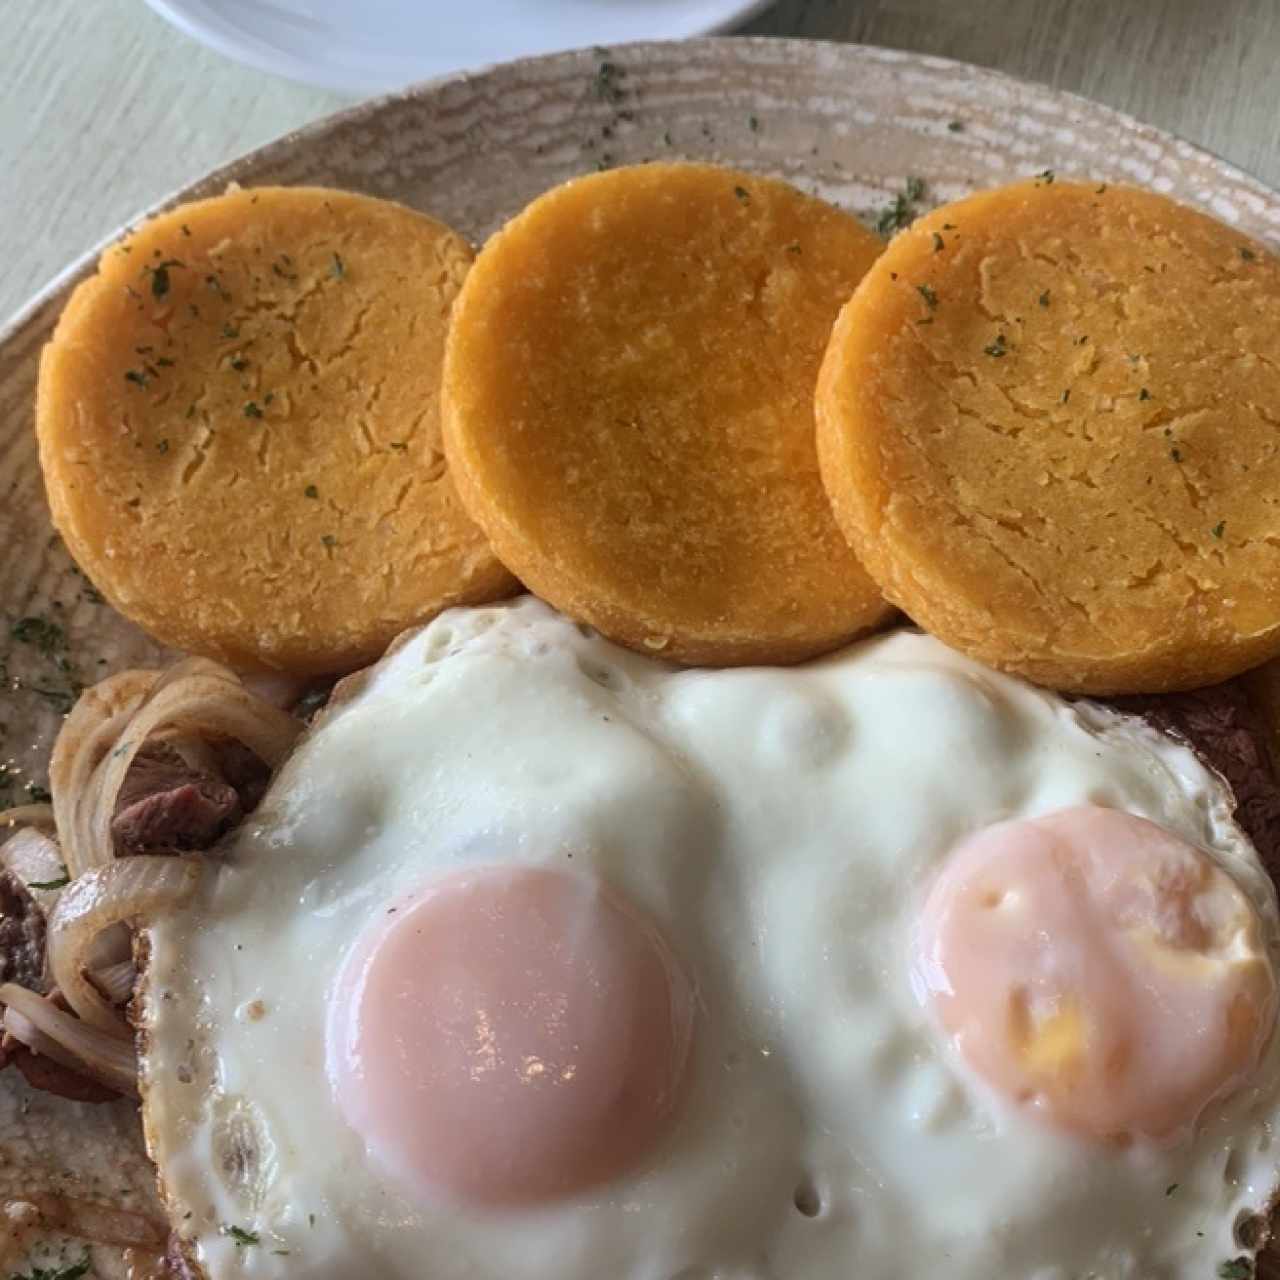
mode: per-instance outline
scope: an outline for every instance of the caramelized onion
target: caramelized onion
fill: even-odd
[[[89,976],[94,985],[111,1004],[117,1006],[124,1004],[131,998],[137,977],[137,970],[131,961],[124,960],[89,971]]]
[[[118,738],[160,677],[155,672],[128,671],[109,677],[83,692],[62,727],[54,744],[49,771],[57,831],[69,874],[73,877],[99,862],[108,861],[113,851],[109,848],[96,858],[89,837],[90,822],[98,803],[98,790],[93,784],[94,774],[101,762],[117,747]]]
[[[183,661],[161,676],[144,672],[126,672],[90,689],[80,700],[60,733],[50,770],[58,829],[71,876],[109,863],[114,856],[111,826],[119,793],[137,753],[149,739],[162,738],[198,754],[198,743],[215,737],[238,740],[273,770],[278,767],[304,727],[301,721],[248,691],[232,671],[208,660],[195,658]]]
[[[128,925],[123,923],[106,927],[89,945],[83,960],[83,964],[86,972],[95,972],[122,963],[131,962],[133,951],[133,937]]]
[[[121,923],[134,924],[154,918],[184,903],[195,892],[203,864],[195,857],[142,855],[120,858],[76,878],[62,893],[48,920],[48,959],[51,976],[66,1001],[80,1018],[106,1032],[125,1039],[131,1034],[121,1015],[87,978],[93,942],[105,929]]]
[[[304,727],[304,723],[249,691],[232,671],[206,659],[188,659],[166,672],[126,671],[101,682],[83,693],[57,737],[50,765],[53,806],[27,806],[0,814],[0,822],[25,829],[0,845],[0,866],[11,867],[28,883],[50,884],[70,876],[47,920],[48,970],[70,1013],[29,990],[10,984],[0,987],[5,1029],[35,1052],[116,1090],[136,1094],[136,1066],[131,1030],[117,1006],[130,998],[136,977],[130,954],[130,929],[182,905],[196,890],[202,871],[201,859],[163,853],[117,858],[111,829],[121,788],[140,749],[149,741],[165,741],[194,768],[214,770],[214,743],[227,739],[240,743],[273,770],[281,764]],[[137,1236],[127,1242],[147,1246],[154,1238]]]
[[[110,1246],[160,1249],[165,1244],[166,1230],[161,1224],[141,1214],[118,1209],[104,1204],[56,1194],[35,1194],[26,1198],[39,1209],[43,1225],[90,1242]]]
[[[66,875],[58,847],[51,837],[35,827],[25,827],[18,830],[0,845],[0,866],[11,872],[27,887],[55,886]]]
[[[55,1006],[51,1001],[25,988],[9,983],[0,986],[0,1003],[6,1006],[3,1023],[5,1031],[34,1051],[122,1093],[137,1097],[137,1062],[132,1042],[94,1027]]]
[[[52,804],[33,804],[15,806],[0,812],[0,838],[6,829],[13,830],[23,827],[28,827],[53,833],[56,828]]]
[[[251,694],[279,708],[289,708],[295,705],[305,693],[310,683],[307,679],[275,672],[269,673],[248,673],[241,677],[243,684]]]

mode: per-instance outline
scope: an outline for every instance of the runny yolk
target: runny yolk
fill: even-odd
[[[1207,1104],[1237,1089],[1255,1068],[1275,1022],[1277,991],[1257,912],[1235,881],[1202,851],[1145,819],[1110,809],[1086,806],[989,827],[955,848],[929,893],[916,925],[914,983],[969,1066],[1007,1097],[1032,1108],[1054,1125],[1093,1140],[1173,1142],[1189,1134]]]
[[[656,930],[594,879],[549,869],[487,867],[444,875],[413,901],[383,916],[352,949],[331,998],[327,1050],[328,1072],[339,1106],[374,1158],[420,1190],[474,1205],[531,1204],[594,1185],[637,1164],[665,1132],[679,1098],[692,1032],[693,1004],[691,986]]]

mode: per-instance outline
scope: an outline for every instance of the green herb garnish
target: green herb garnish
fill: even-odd
[[[1250,1280],[1254,1275],[1254,1265],[1249,1259],[1242,1257],[1221,1262],[1216,1273],[1220,1280]]]
[[[29,616],[16,621],[11,628],[11,637],[16,641],[36,647],[42,655],[48,656],[65,645],[65,636],[61,626],[40,617]]]
[[[749,202],[750,198],[750,194],[748,190],[741,186],[734,186],[734,193],[737,199],[743,202]]]
[[[1216,539],[1220,539],[1223,537],[1225,529],[1225,520],[1218,522],[1211,531],[1212,536]]]
[[[1254,261],[1257,255],[1252,250],[1242,246],[1239,251],[1242,259],[1246,261]]]
[[[88,1274],[91,1266],[91,1259],[87,1253],[80,1262],[68,1266],[57,1268],[47,1268],[33,1267],[28,1276],[20,1276],[15,1273],[10,1280],[78,1280]]]
[[[619,82],[625,74],[624,70],[615,63],[606,59],[600,62],[594,75],[592,85],[595,95],[602,100],[613,103],[619,102],[625,93]]]
[[[1050,290],[1045,290],[1039,295],[1038,300],[1039,306],[1047,308],[1050,304]]]
[[[245,418],[260,419],[263,417],[262,410],[257,403],[253,401],[245,402],[243,410]]]
[[[229,1235],[238,1247],[252,1246],[260,1243],[260,1237],[258,1233],[252,1232],[235,1225],[224,1228],[225,1234]]]
[[[936,309],[938,302],[938,298],[934,290],[927,284],[922,284],[917,286],[917,290],[930,310]]]
[[[332,255],[332,264],[330,268],[330,275],[334,278],[340,280],[344,278],[345,274],[345,267],[341,257],[336,251]]]
[[[909,224],[913,217],[913,211],[902,194],[898,194],[894,199],[893,203],[878,216],[876,223],[876,231],[882,235],[889,235],[893,232]]]
[[[994,341],[983,348],[984,353],[992,357],[1002,357],[1007,354],[1006,340],[1003,333],[998,333]]]
[[[81,687],[77,682],[67,689],[60,689],[38,685],[27,686],[30,691],[43,698],[52,708],[56,712],[64,715],[70,712],[81,691]]]
[[[169,293],[171,285],[169,269],[173,267],[184,268],[184,264],[178,260],[170,259],[161,262],[153,268],[148,268],[151,275],[151,290],[154,298],[161,299]]]
[[[304,496],[310,499],[319,499],[319,492],[317,486],[314,484],[308,484],[304,490]]]
[[[125,372],[124,376],[125,380],[143,388],[147,387],[147,379],[144,373],[140,370],[130,369]]]
[[[1144,387],[1140,389],[1138,396],[1138,401],[1146,401],[1150,399],[1150,394],[1148,389]]]
[[[909,177],[906,181],[904,191],[896,196],[890,206],[881,212],[876,221],[876,231],[882,235],[888,235],[908,225],[916,215],[914,204],[923,196],[925,189],[923,180],[917,177]]]
[[[70,879],[67,869],[64,865],[61,869],[62,873],[59,877],[48,881],[40,882],[29,882],[27,886],[29,889],[44,890],[52,890],[64,887],[69,883]]]
[[[945,247],[945,243],[942,236],[937,232],[933,232],[934,252],[939,252],[943,251]]]

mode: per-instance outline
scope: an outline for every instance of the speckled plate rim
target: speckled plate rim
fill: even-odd
[[[1266,206],[1280,242],[1280,195],[1253,175],[1210,151],[1120,110],[1075,93],[957,60],[862,44],[760,36],[711,36],[672,41],[647,41],[614,46],[609,53],[618,60],[643,60],[647,53],[676,43],[692,51],[702,45],[709,59],[735,61],[742,50],[769,45],[801,61],[808,56],[818,65],[824,60],[867,60],[946,75],[971,78],[975,85],[1001,95],[1014,94],[1055,104],[1095,118],[1109,117],[1115,128],[1157,148],[1169,147],[1180,156],[1208,159],[1226,181],[1253,193],[1259,202],[1258,213]],[[103,250],[134,225],[180,202],[212,194],[251,171],[341,127],[374,120],[394,105],[437,96],[451,87],[469,85],[524,66],[550,64],[596,56],[596,50],[586,47],[495,64],[430,79],[399,91],[378,96],[320,118],[249,151],[160,198],[112,230],[43,286],[0,327],[0,352],[28,326],[44,306],[92,272]],[[1237,213],[1231,206],[1215,208],[1211,199],[1207,211],[1233,223]]]

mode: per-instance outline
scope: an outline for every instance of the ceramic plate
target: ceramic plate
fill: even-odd
[[[956,63],[860,47],[760,38],[632,45],[537,58],[449,79],[336,116],[263,148],[174,196],[174,200],[217,193],[230,181],[329,184],[397,199],[449,221],[479,242],[542,190],[585,170],[658,158],[715,159],[783,177],[874,222],[915,177],[924,181],[919,207],[1050,168],[1064,174],[1140,183],[1195,204],[1280,248],[1280,198],[1222,161],[1132,119],[1087,101]],[[7,678],[0,742],[11,797],[44,782],[44,760],[72,679],[91,681],[127,665],[158,662],[163,652],[94,598],[53,532],[44,503],[32,429],[32,405],[38,357],[72,285],[92,270],[95,254],[73,265],[23,312],[0,341],[0,604],[5,616],[0,647]],[[0,1075],[0,1197],[60,1187],[64,1169],[85,1170],[81,1194],[118,1203],[126,1188],[135,1207],[156,1209],[136,1119],[125,1103],[93,1108],[30,1093],[11,1070]],[[68,641],[46,653],[9,635],[13,624],[27,615],[55,619]],[[102,1257],[98,1275],[123,1274]],[[0,1275],[10,1271],[0,1243]]]
[[[729,29],[767,6],[770,0],[534,0],[469,0],[465,4],[423,3],[416,0],[168,0],[146,0],[150,7],[188,35],[236,61],[285,77],[360,96],[389,92],[444,73],[573,47],[703,35]]]

